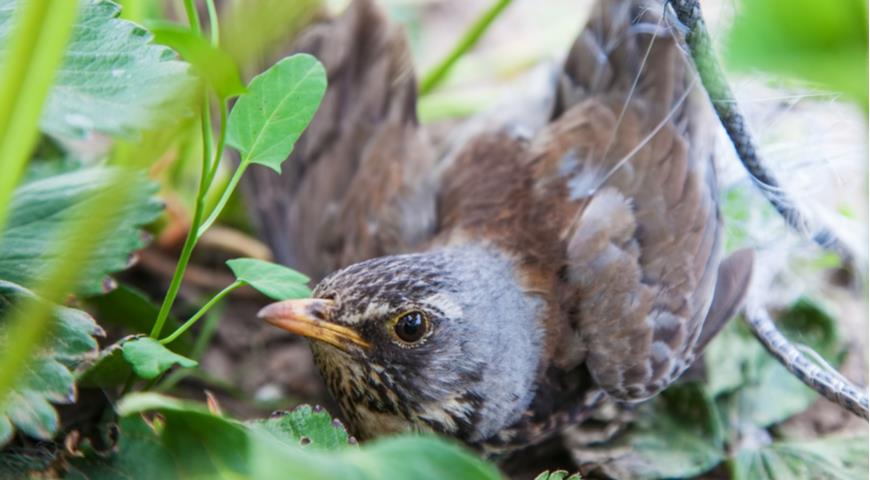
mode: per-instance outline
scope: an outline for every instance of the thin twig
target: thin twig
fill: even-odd
[[[705,25],[698,0],[668,0],[678,19],[686,28],[686,42],[699,75],[718,117],[734,146],[740,160],[761,192],[791,228],[803,235],[809,232],[815,242],[823,248],[837,253],[850,268],[854,265],[854,256],[845,243],[825,226],[812,226],[808,217],[786,193],[774,175],[765,165],[760,157],[735,99],[715,55],[710,37]],[[746,307],[746,319],[753,333],[772,355],[800,380],[818,393],[864,419],[868,419],[868,398],[866,392],[851,383],[827,364],[825,369],[812,363],[780,333],[766,311],[760,307]]]
[[[447,56],[437,65],[425,75],[420,83],[419,90],[420,97],[435,89],[444,79],[459,59],[476,44],[483,34],[493,22],[511,2],[511,0],[496,0],[493,5],[480,16],[469,28]]]
[[[740,160],[761,192],[785,220],[788,225],[802,235],[810,234],[815,242],[823,248],[837,253],[849,267],[853,266],[854,257],[850,248],[833,232],[824,226],[812,224],[809,218],[783,189],[775,176],[760,158],[747,126],[714,52],[710,37],[705,25],[698,0],[668,0],[675,12],[678,19],[687,29],[686,42],[702,82],[720,120],[734,146]]]
[[[822,366],[815,365],[781,334],[764,308],[757,306],[746,306],[745,317],[750,328],[754,334],[771,354],[781,362],[791,373],[805,384],[824,397],[860,417],[868,420],[868,397],[866,391],[858,387],[841,375],[818,355],[813,355],[816,361],[824,362]]]

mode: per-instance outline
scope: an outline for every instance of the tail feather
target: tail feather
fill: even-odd
[[[409,188],[407,184],[426,183],[423,175],[432,159],[427,141],[418,128],[416,109],[416,83],[404,31],[393,24],[373,0],[355,0],[338,18],[310,27],[293,46],[294,51],[313,54],[324,64],[328,77],[328,88],[317,114],[297,143],[280,176],[264,168],[253,168],[243,180],[247,203],[260,234],[273,250],[276,260],[305,272],[316,280],[334,269],[397,249],[409,241],[425,238],[428,223],[408,224],[409,218],[399,212],[404,194],[433,195],[427,188]],[[414,198],[410,200],[421,209],[420,215],[434,208],[434,200]],[[385,182],[388,177],[403,178],[407,183]],[[393,190],[379,188],[384,183],[394,186]]]
[[[589,97],[606,95],[620,101],[641,97],[658,115],[651,116],[660,118],[673,107],[686,90],[687,63],[681,50],[677,45],[679,36],[674,27],[664,16],[665,6],[661,0],[631,0],[627,1],[599,1],[594,8],[586,27],[576,40],[567,56],[555,106],[554,117],[558,117],[572,106]]]

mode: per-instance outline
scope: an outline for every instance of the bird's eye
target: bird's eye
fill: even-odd
[[[402,341],[408,343],[415,343],[422,339],[426,333],[428,328],[428,321],[423,313],[418,311],[412,311],[399,316],[393,327],[396,337]]]

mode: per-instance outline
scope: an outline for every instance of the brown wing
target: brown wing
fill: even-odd
[[[564,69],[554,120],[532,147],[541,154],[541,177],[564,176],[569,198],[581,211],[565,229],[570,284],[565,295],[565,311],[575,312],[570,320],[578,334],[561,345],[564,362],[585,361],[596,382],[614,398],[630,401],[645,399],[666,387],[691,364],[715,292],[719,301],[705,335],[705,342],[724,322],[723,318],[739,303],[751,263],[751,254],[732,261],[725,277],[738,280],[716,283],[721,259],[721,221],[717,205],[717,188],[712,159],[711,108],[699,93],[691,70],[680,49],[679,33],[662,18],[664,8],[661,2],[628,1],[600,2],[589,23],[572,48]]]
[[[243,181],[249,207],[262,236],[273,250],[278,261],[304,271],[316,279],[342,266],[376,256],[404,251],[428,239],[433,228],[435,215],[434,153],[418,125],[416,111],[416,86],[404,32],[392,24],[372,0],[356,0],[336,19],[313,27],[303,34],[294,46],[295,51],[311,53],[323,63],[327,71],[329,84],[322,104],[312,123],[299,140],[280,177],[266,168],[252,168]]]

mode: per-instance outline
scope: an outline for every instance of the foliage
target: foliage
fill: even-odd
[[[257,259],[243,258],[228,261],[227,264],[233,272],[237,279],[251,286],[267,296],[275,300],[283,300],[293,298],[302,298],[310,296],[311,293],[306,284],[311,280],[306,276],[286,267]]]
[[[626,453],[614,455],[607,466],[611,471],[635,478],[690,478],[706,472],[723,462],[727,463],[733,479],[778,478],[854,478],[868,468],[867,435],[847,437],[834,436],[808,441],[783,437],[776,428],[779,423],[804,410],[817,400],[818,395],[792,376],[754,340],[744,324],[733,322],[708,347],[705,359],[709,380],[703,384],[694,382],[670,388],[654,402],[643,407],[638,421],[616,441],[616,448],[627,447]],[[780,316],[780,327],[789,338],[810,347],[836,365],[841,349],[835,321],[820,307],[807,299],[801,299]]]
[[[83,3],[62,64],[47,99],[40,126],[44,132],[63,137],[80,136],[92,131],[115,135],[128,136],[134,132],[171,119],[178,114],[178,109],[188,107],[179,101],[193,85],[186,73],[188,66],[173,59],[174,54],[170,50],[149,43],[151,34],[137,25],[117,19],[120,8],[111,1],[88,0]],[[0,49],[7,43],[1,40],[7,37],[12,25],[12,15],[16,1],[3,0],[0,4]]]
[[[188,27],[156,22],[154,41],[174,48],[187,62],[176,59],[172,50],[153,44],[151,32],[117,17],[120,8],[109,1],[85,0],[82,6],[57,78],[47,97],[40,125],[43,136],[93,138],[90,133],[108,134],[116,142],[106,159],[82,161],[65,145],[38,149],[39,166],[28,173],[9,205],[10,217],[0,239],[0,345],[7,347],[21,337],[16,329],[37,305],[49,315],[50,332],[45,339],[31,326],[26,349],[6,349],[0,369],[26,367],[22,375],[6,377],[12,388],[0,391],[0,444],[14,443],[0,454],[0,473],[64,474],[71,478],[228,476],[313,478],[334,477],[499,478],[497,470],[457,447],[438,439],[415,436],[372,443],[361,449],[353,446],[343,426],[320,409],[305,406],[266,419],[244,423],[223,417],[200,405],[146,392],[172,368],[195,369],[198,362],[183,355],[192,348],[184,333],[220,301],[241,285],[249,285],[275,300],[309,296],[308,277],[282,266],[254,259],[234,259],[227,263],[237,278],[181,325],[169,316],[191,253],[202,234],[220,215],[247,166],[256,162],[278,170],[316,111],[326,87],[326,73],[313,56],[300,55],[284,58],[243,87],[234,60],[219,47],[217,31],[206,41],[194,15]],[[194,218],[167,295],[159,309],[126,285],[116,290],[108,275],[128,267],[134,251],[146,244],[141,228],[155,220],[162,206],[153,198],[157,188],[144,171],[129,168],[130,159],[160,152],[146,142],[171,140],[176,119],[199,103],[202,159]],[[64,448],[47,455],[17,449],[13,426],[23,435],[57,442],[61,423],[52,403],[75,402],[77,386],[123,396],[116,410],[103,410],[87,438],[68,437]],[[99,321],[135,332],[99,349],[94,337],[103,331],[86,312],[34,300],[45,284],[52,300],[82,301],[97,314]],[[228,183],[215,182],[225,142],[240,150],[242,161]],[[7,40],[17,18],[11,0],[0,1],[0,40]],[[213,136],[210,97],[218,97],[218,136]],[[219,200],[207,212],[205,199],[211,192]],[[187,73],[191,67],[204,81],[197,85]],[[209,8],[211,28],[218,28],[213,9]],[[240,96],[230,115],[227,100]],[[167,337],[159,338],[166,324],[174,330]],[[186,1],[187,12],[194,13],[193,2]]]
[[[329,414],[319,406],[313,408],[308,405],[302,405],[289,412],[276,412],[270,418],[252,421],[247,425],[252,429],[270,434],[280,441],[292,446],[296,445],[328,450],[347,445],[349,441],[349,436],[343,425],[337,420],[333,420]]]
[[[0,447],[0,474],[66,475],[70,478],[181,478],[222,476],[245,478],[501,478],[495,467],[444,439],[410,434],[357,445],[339,421],[318,407],[304,406],[247,423],[222,416],[215,402],[206,405],[153,393],[167,375],[197,373],[200,348],[209,338],[192,328],[227,296],[245,284],[274,300],[310,296],[309,277],[282,266],[244,257],[226,262],[236,279],[210,298],[182,323],[170,317],[196,243],[223,212],[248,166],[256,162],[278,172],[317,110],[326,88],[326,72],[315,58],[304,54],[285,57],[244,85],[238,65],[245,24],[236,24],[221,37],[213,1],[207,0],[209,38],[204,37],[194,0],[181,0],[190,17],[187,27],[160,20],[147,22],[152,31],[118,18],[119,6],[106,0],[82,0],[74,23],[73,7],[43,9],[43,3],[0,0],[0,58],[6,61],[0,89],[0,149],[4,163],[0,171]],[[775,426],[809,406],[816,396],[782,370],[739,326],[731,325],[711,347],[708,361],[716,364],[706,385],[691,384],[672,389],[642,410],[642,418],[617,440],[628,453],[610,463],[632,476],[675,477],[700,474],[727,462],[735,478],[757,478],[769,474],[845,478],[866,467],[866,446],[846,437],[804,441],[780,436]],[[169,148],[180,170],[190,158],[199,161],[190,227],[168,289],[159,306],[126,284],[116,288],[110,276],[126,268],[147,241],[141,229],[153,226],[162,208],[151,173],[166,167],[160,157]],[[809,301],[794,306],[782,319],[792,333],[833,361],[839,356],[839,336],[830,317]],[[119,401],[98,410],[83,430],[64,425],[54,405],[76,402],[79,391],[93,389]],[[510,1],[497,0],[448,58],[423,83],[433,89]],[[237,149],[241,161],[219,180],[225,145]],[[102,325],[122,332],[123,337],[100,348],[95,337],[103,335]],[[579,473],[541,472],[538,480],[579,480]],[[75,145],[81,141],[107,144],[84,159]],[[129,18],[143,18],[146,10],[142,3],[127,0]],[[28,436],[52,446],[37,452],[19,448],[32,442]],[[310,1],[304,13],[285,7],[296,18],[309,18],[316,2]],[[220,38],[230,39],[231,54],[220,45]],[[27,159],[40,159],[22,174]],[[35,153],[30,151],[39,136],[44,139]]]
[[[583,480],[579,473],[571,474],[564,470],[556,470],[554,471],[546,471],[542,473],[535,477],[535,480]]]
[[[50,403],[72,403],[76,397],[76,387],[71,370],[88,357],[97,354],[97,343],[94,337],[103,335],[103,331],[89,315],[82,311],[63,307],[55,307],[53,311],[54,327],[39,351],[29,360],[26,371],[8,397],[0,415],[0,445],[8,441],[13,432],[12,424],[24,433],[36,438],[50,440],[57,431],[59,423],[57,413]],[[10,316],[24,298],[33,298],[33,293],[21,286],[11,282],[0,280],[0,319]],[[8,348],[11,340],[6,323],[0,322],[0,349]]]
[[[318,61],[309,55],[299,54],[281,60],[265,72],[255,77],[250,84],[249,94],[242,96],[230,115],[227,137],[227,143],[237,149],[242,155],[242,164],[255,163],[267,166],[280,173],[280,165],[290,154],[296,141],[313,117],[326,89],[326,73]]]
[[[363,479],[402,478],[437,479],[446,478],[496,479],[501,477],[493,467],[452,445],[432,438],[416,436],[383,440],[358,448],[349,445],[343,428],[335,427],[326,412],[316,412],[308,407],[271,419],[246,424],[212,414],[200,405],[149,393],[129,395],[120,403],[121,423],[121,439],[114,454],[107,456],[87,455],[82,459],[73,459],[70,478],[116,478],[120,475],[140,477],[147,472],[150,478],[201,478],[206,477],[315,479],[320,478],[359,478]],[[162,416],[148,421],[139,414],[157,410]],[[409,454],[414,456],[415,462],[406,461]],[[308,437],[299,436],[301,428]],[[317,447],[330,447],[327,452]]]
[[[0,278],[30,286],[44,274],[45,264],[52,259],[46,253],[65,224],[92,214],[88,209],[89,203],[114,177],[115,172],[111,168],[93,167],[53,176],[31,182],[17,189],[10,205],[10,214],[6,227],[0,234]],[[90,258],[87,271],[82,273],[75,289],[78,294],[88,296],[104,293],[111,284],[106,277],[110,273],[122,270],[129,265],[131,253],[145,245],[140,228],[154,220],[162,209],[162,204],[152,197],[158,187],[142,172],[135,172],[128,179],[128,202],[115,213],[113,234],[102,239]]]
[[[740,12],[727,39],[726,58],[731,66],[742,69],[755,68],[798,78],[830,90],[844,93],[866,108],[867,104],[868,64],[867,26],[868,22],[867,2],[860,0],[843,0],[827,2],[808,0],[752,0],[741,2]]]

